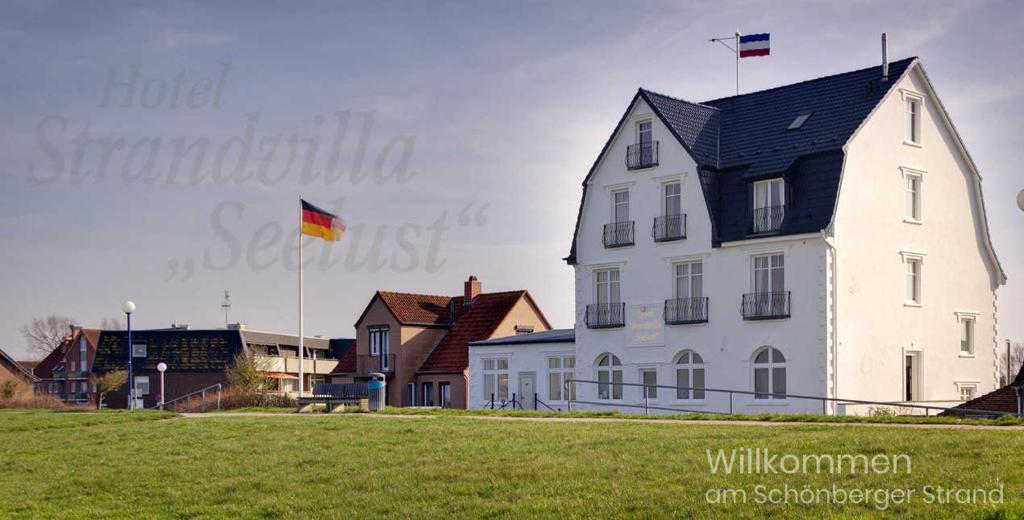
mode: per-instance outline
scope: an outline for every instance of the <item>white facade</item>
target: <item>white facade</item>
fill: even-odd
[[[676,386],[703,377],[704,397],[664,387],[646,399],[648,405],[685,410],[746,413],[863,413],[863,409],[792,397],[798,395],[896,402],[949,404],[993,390],[996,384],[996,289],[1004,279],[989,242],[980,192],[980,179],[916,61],[893,87],[844,146],[846,156],[839,195],[830,227],[814,234],[776,236],[712,244],[711,220],[698,177],[696,162],[641,97],[637,98],[590,175],[578,226],[575,262],[576,340],[576,378],[583,380]],[[707,297],[707,322],[676,325],[661,324],[664,301],[676,297],[675,264],[700,262],[700,296]],[[578,388],[578,400],[597,403],[588,407],[634,412],[645,403],[643,388],[584,382]],[[666,183],[679,182],[679,208],[686,217],[686,239],[656,243],[651,234],[653,219],[666,213]],[[789,316],[760,320],[744,319],[740,309],[744,294],[772,290],[789,292]],[[587,326],[587,306],[611,301],[626,307],[623,326],[602,328]],[[626,169],[627,148],[646,139],[660,143],[657,166],[643,169]],[[607,248],[603,242],[606,223],[634,221],[633,245]],[[755,265],[785,266],[755,282]],[[961,352],[961,329],[971,320],[968,352]],[[711,389],[761,392],[760,396],[715,392]],[[758,261],[761,255],[782,256]],[[510,361],[520,353],[507,351]],[[622,206],[628,197],[628,217]]]
[[[515,409],[551,411],[566,411],[568,396],[564,382],[575,377],[575,354],[572,342],[549,342],[488,345],[486,341],[470,345],[469,371],[470,375],[468,405],[469,409],[488,409],[494,408],[512,409],[512,398],[516,400]]]

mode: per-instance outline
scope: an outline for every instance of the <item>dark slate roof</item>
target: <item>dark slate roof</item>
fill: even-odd
[[[760,178],[784,176],[787,183],[787,217],[777,235],[799,234],[825,229],[830,223],[838,192],[843,160],[842,147],[890,89],[917,59],[908,58],[889,64],[889,81],[882,81],[881,65],[742,95],[695,103],[640,89],[630,104],[630,109],[639,98],[645,100],[697,163],[712,224],[713,245],[749,237],[751,181]],[[796,116],[804,112],[813,113],[799,130],[787,130]],[[584,199],[587,184],[611,142],[611,136],[584,182]],[[575,263],[579,218],[567,262]],[[628,115],[627,109],[612,135],[616,134]]]
[[[552,330],[512,336],[487,340],[472,342],[468,344],[471,346],[487,346],[510,345],[535,344],[562,343],[575,343],[575,329],[555,329]]]
[[[242,350],[242,339],[239,330],[132,330],[132,343],[147,343],[147,358],[134,358],[133,369],[143,371],[155,371],[157,363],[164,362],[168,365],[168,372],[204,372],[225,370]],[[126,331],[102,331],[94,363],[94,371],[100,373],[126,368],[127,340]]]

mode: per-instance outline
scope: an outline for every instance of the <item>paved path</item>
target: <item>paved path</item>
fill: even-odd
[[[186,413],[180,415],[187,419],[208,418],[252,417],[317,417],[321,418],[332,417],[370,417],[380,419],[429,419],[450,418],[499,421],[560,422],[592,423],[596,422],[683,425],[750,426],[831,426],[854,427],[879,427],[925,429],[999,430],[1018,431],[1024,430],[1024,426],[1001,426],[958,424],[869,423],[845,422],[795,422],[724,420],[689,420],[665,419],[582,417],[528,417],[469,415],[460,416],[383,414],[349,414],[305,413],[301,414],[246,412],[237,413],[223,412],[202,414],[196,413]]]

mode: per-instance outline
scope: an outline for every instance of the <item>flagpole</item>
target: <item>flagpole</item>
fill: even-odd
[[[304,284],[303,273],[303,266],[302,213],[302,200],[300,195],[300,214],[298,230],[299,268],[299,347],[298,357],[299,363],[298,373],[299,377],[298,388],[298,396],[301,400],[303,396],[304,380],[304,339],[303,288]]]
[[[739,50],[740,38],[741,34],[739,29],[737,28],[735,35],[735,45],[736,67],[736,95],[738,96],[740,92],[739,79],[739,73],[740,55]]]

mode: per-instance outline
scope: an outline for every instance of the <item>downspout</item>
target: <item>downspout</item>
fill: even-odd
[[[838,301],[839,297],[838,284],[838,253],[837,248],[831,239],[827,235],[826,230],[822,230],[821,233],[823,241],[832,253],[832,280],[830,284],[832,296],[832,310],[831,329],[832,351],[832,398],[838,398]],[[838,404],[833,401],[833,414],[837,413],[838,409]]]

